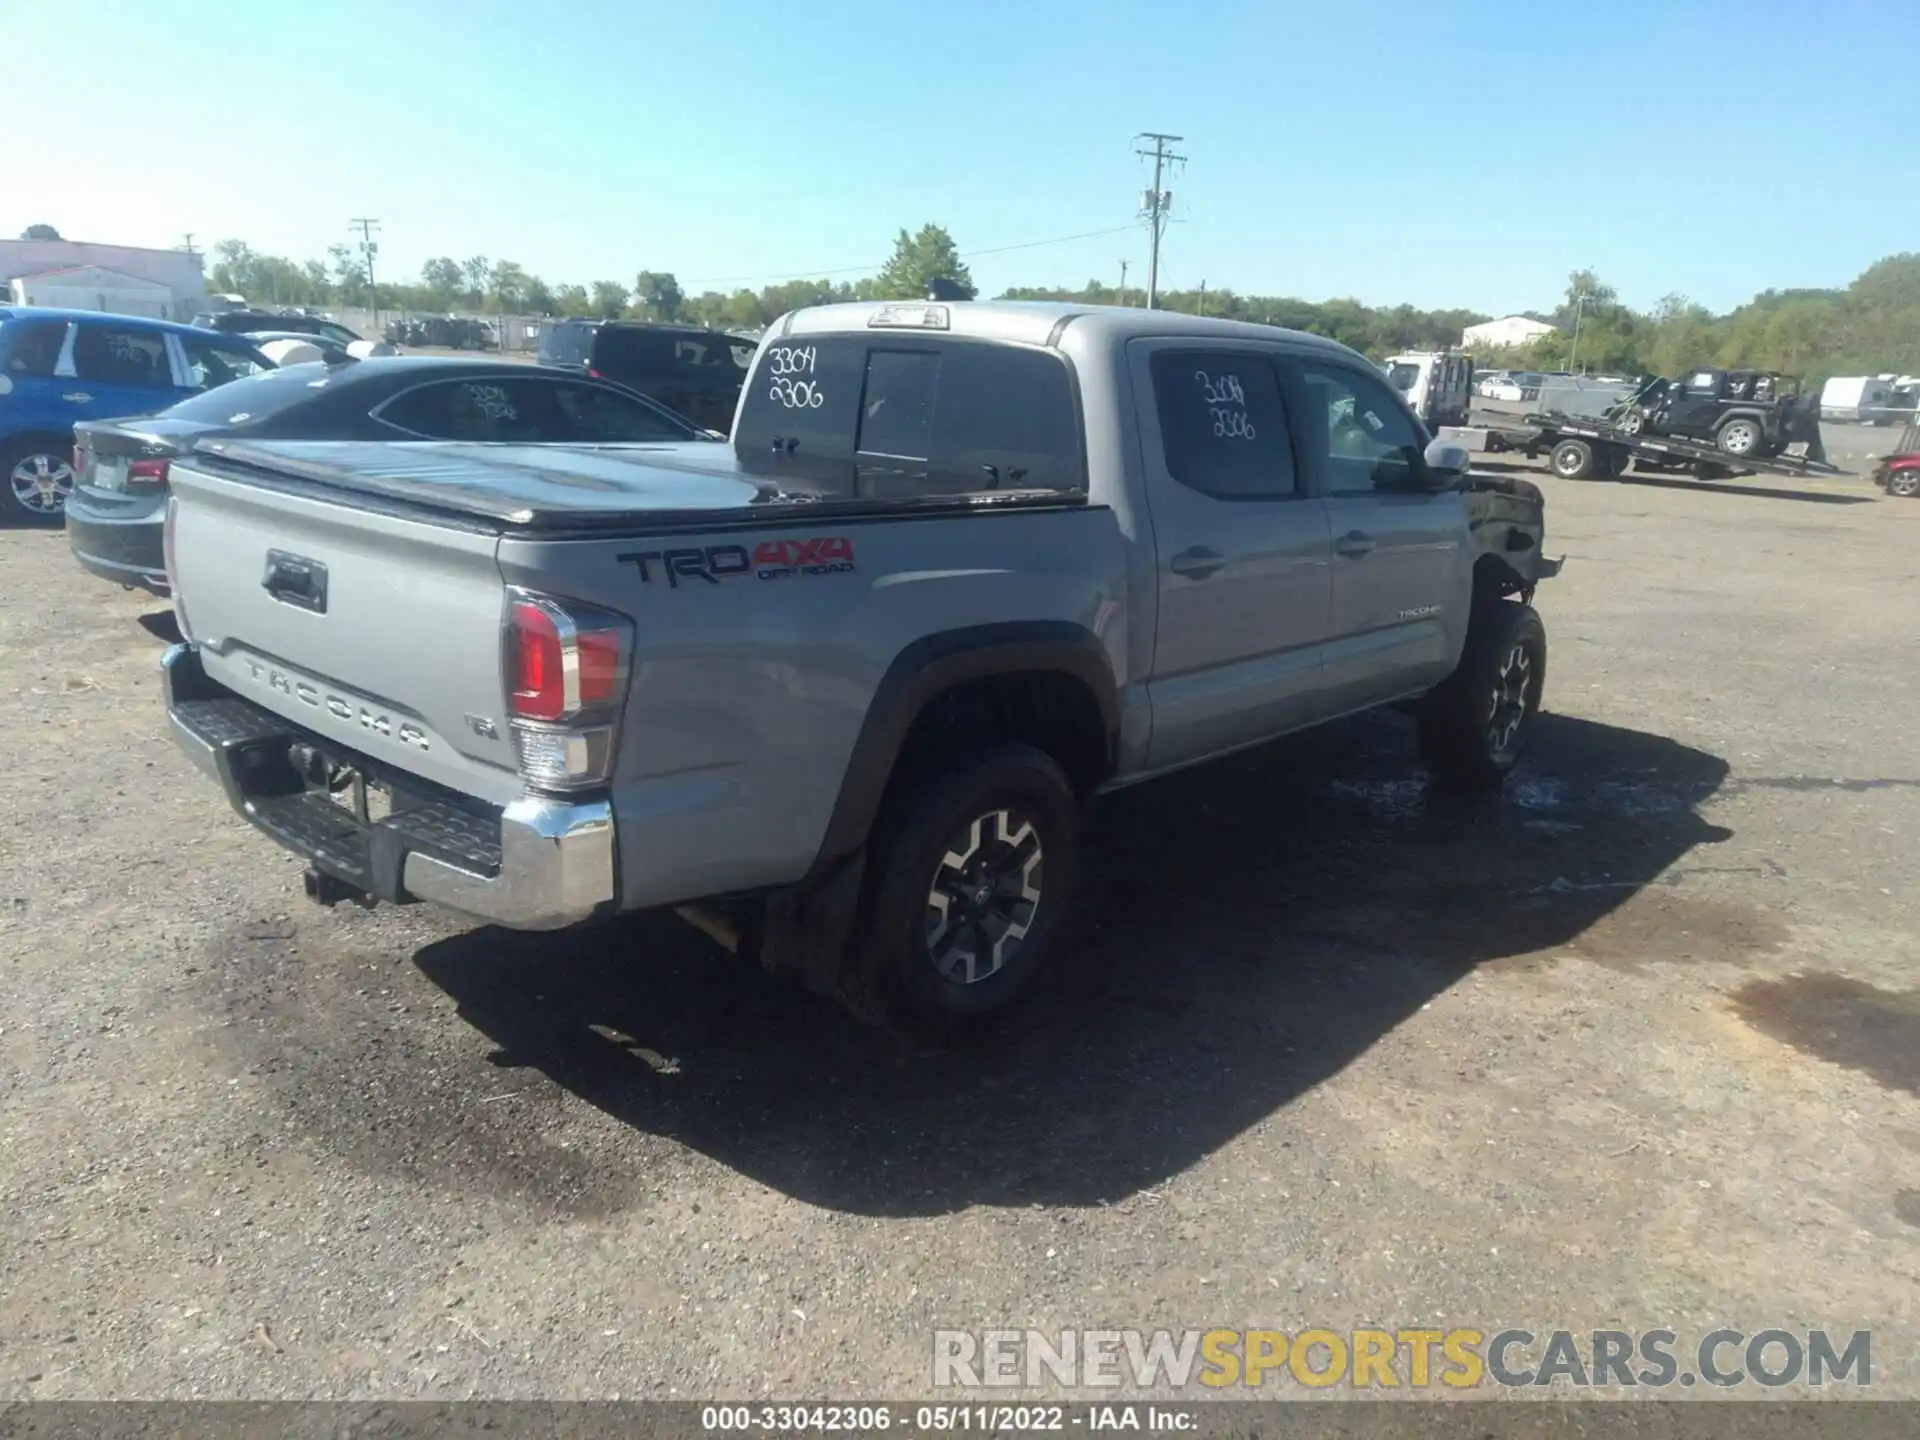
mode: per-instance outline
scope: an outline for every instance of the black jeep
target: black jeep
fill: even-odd
[[[1678,380],[1653,379],[1618,409],[1617,424],[1630,434],[1664,435],[1710,442],[1729,456],[1763,458],[1780,454],[1788,444],[1804,438],[1798,377],[1770,372],[1702,367],[1689,370]]]

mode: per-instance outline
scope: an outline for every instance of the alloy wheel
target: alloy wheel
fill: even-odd
[[[46,453],[35,453],[22,457],[12,468],[9,479],[12,497],[19,506],[32,514],[51,515],[61,513],[73,487],[74,475],[70,464],[60,456]]]
[[[957,984],[978,984],[1003,970],[1014,958],[1033,924],[1042,900],[1043,850],[1037,825],[1019,809],[996,808],[973,819],[957,833],[938,863],[927,898],[924,933],[929,957],[940,977]]]
[[[1525,644],[1515,644],[1503,659],[1494,681],[1487,727],[1488,743],[1494,755],[1503,757],[1510,754],[1529,714],[1532,702],[1533,667],[1531,654]]]

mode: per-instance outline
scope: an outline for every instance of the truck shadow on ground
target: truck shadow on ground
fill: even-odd
[[[1178,1173],[1337,1072],[1469,970],[1570,945],[1640,895],[1666,907],[1693,904],[1662,875],[1695,848],[1728,838],[1695,810],[1727,775],[1723,760],[1664,738],[1565,717],[1543,717],[1529,774],[1497,799],[1454,803],[1432,793],[1412,763],[1406,723],[1397,716],[1368,716],[1104,800],[1097,814],[1082,918],[1065,961],[1016,1016],[960,1048],[919,1052],[844,1018],[834,1006],[760,974],[671,916],[645,916],[556,937],[478,930],[426,946],[416,964],[498,1048],[495,1065],[533,1068],[629,1127],[680,1142],[778,1191],[833,1209],[876,1215],[935,1214],[975,1204],[1087,1206],[1112,1201]],[[1707,936],[1716,916],[1661,914],[1629,929],[1650,948],[1672,927]],[[1725,943],[1749,944],[1736,919]]]

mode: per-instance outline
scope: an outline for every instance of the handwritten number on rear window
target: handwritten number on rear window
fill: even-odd
[[[771,399],[789,409],[816,409],[824,405],[824,395],[815,376],[816,352],[814,346],[772,347],[767,353],[767,368],[771,377],[769,395]]]
[[[472,404],[491,420],[508,420],[517,419],[517,412],[505,390],[501,386],[473,383],[468,383],[463,386]]]
[[[1254,440],[1258,433],[1247,412],[1244,389],[1238,377],[1230,373],[1214,377],[1203,370],[1195,370],[1195,380],[1208,411],[1213,435],[1217,438]]]

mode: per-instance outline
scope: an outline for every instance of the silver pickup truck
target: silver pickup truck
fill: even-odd
[[[1411,708],[1428,765],[1454,784],[1496,784],[1516,761],[1541,702],[1547,640],[1530,598],[1544,576],[1542,495],[1524,480],[1470,476],[1464,450],[1430,438],[1375,369],[1351,349],[1301,333],[1154,311],[994,303],[829,306],[790,313],[760,342],[730,445],[607,448],[214,441],[172,468],[167,560],[184,643],[164,657],[165,699],[177,739],[247,819],[308,861],[307,890],[324,903],[426,900],[511,927],[556,928],[619,911],[673,906],[714,934],[876,1018],[939,1029],[1000,1009],[1039,969],[1071,901],[1092,797],[1370,706]]]

